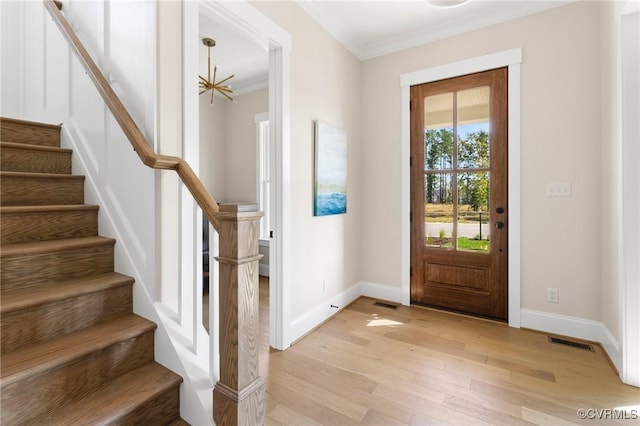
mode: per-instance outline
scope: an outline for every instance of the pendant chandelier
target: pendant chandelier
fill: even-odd
[[[217,91],[229,100],[233,101],[233,98],[229,95],[234,93],[229,85],[225,83],[235,76],[233,74],[221,80],[216,82],[217,70],[217,66],[214,66],[213,75],[213,79],[211,79],[211,56],[210,51],[216,44],[215,40],[208,38],[203,38],[202,41],[204,45],[208,47],[208,72],[206,80],[203,76],[199,76],[199,88],[202,90],[198,93],[201,95],[210,90],[211,92],[211,99],[210,104],[214,105],[214,93]]]

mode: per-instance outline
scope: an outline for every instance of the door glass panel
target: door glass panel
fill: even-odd
[[[458,168],[489,168],[489,113],[490,89],[487,85],[461,91],[457,93],[458,162]]]
[[[424,133],[425,155],[424,161],[425,179],[425,246],[479,252],[490,252],[489,217],[489,176],[490,162],[489,157],[490,87],[484,86],[465,90],[428,96],[424,98]]]
[[[453,173],[426,173],[425,178],[425,246],[444,248],[453,248],[454,211],[453,184]]]
[[[424,165],[425,171],[432,170],[447,170],[453,168],[453,138],[454,92],[425,97],[424,101],[425,119],[424,117],[425,133],[425,154]]]
[[[462,172],[458,174],[457,189],[458,198],[457,213],[457,250],[490,252],[489,200],[489,182],[490,176],[489,172]]]

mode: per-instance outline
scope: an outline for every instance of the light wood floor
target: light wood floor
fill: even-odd
[[[268,279],[261,278],[261,325],[262,329],[260,371],[267,384],[267,425],[314,425],[493,425],[640,424],[638,419],[614,420],[579,420],[577,410],[584,408],[610,409],[640,404],[640,389],[623,385],[597,345],[595,353],[549,343],[546,334],[510,328],[506,325],[417,307],[400,307],[396,310],[374,306],[374,299],[362,298],[346,308],[322,326],[283,353],[268,348]]]

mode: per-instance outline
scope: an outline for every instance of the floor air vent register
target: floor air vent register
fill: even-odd
[[[374,306],[378,306],[390,309],[394,309],[394,310],[398,308],[398,306],[393,304],[382,302],[377,301],[373,303]]]
[[[554,337],[549,336],[548,338],[550,343],[559,344],[576,348],[593,352],[595,352],[593,345],[585,343],[572,341],[560,338]]]

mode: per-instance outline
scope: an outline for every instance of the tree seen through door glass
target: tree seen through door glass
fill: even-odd
[[[453,209],[454,205],[453,182],[453,173],[428,173],[425,177],[425,226],[426,232],[425,243],[427,246],[451,249],[454,247],[453,241],[454,217]]]
[[[478,87],[470,89],[424,97],[425,125],[424,133],[425,153],[424,168],[425,184],[425,245],[431,247],[469,251],[486,252],[490,250],[489,206],[490,152],[489,106],[490,92],[489,87]]]

